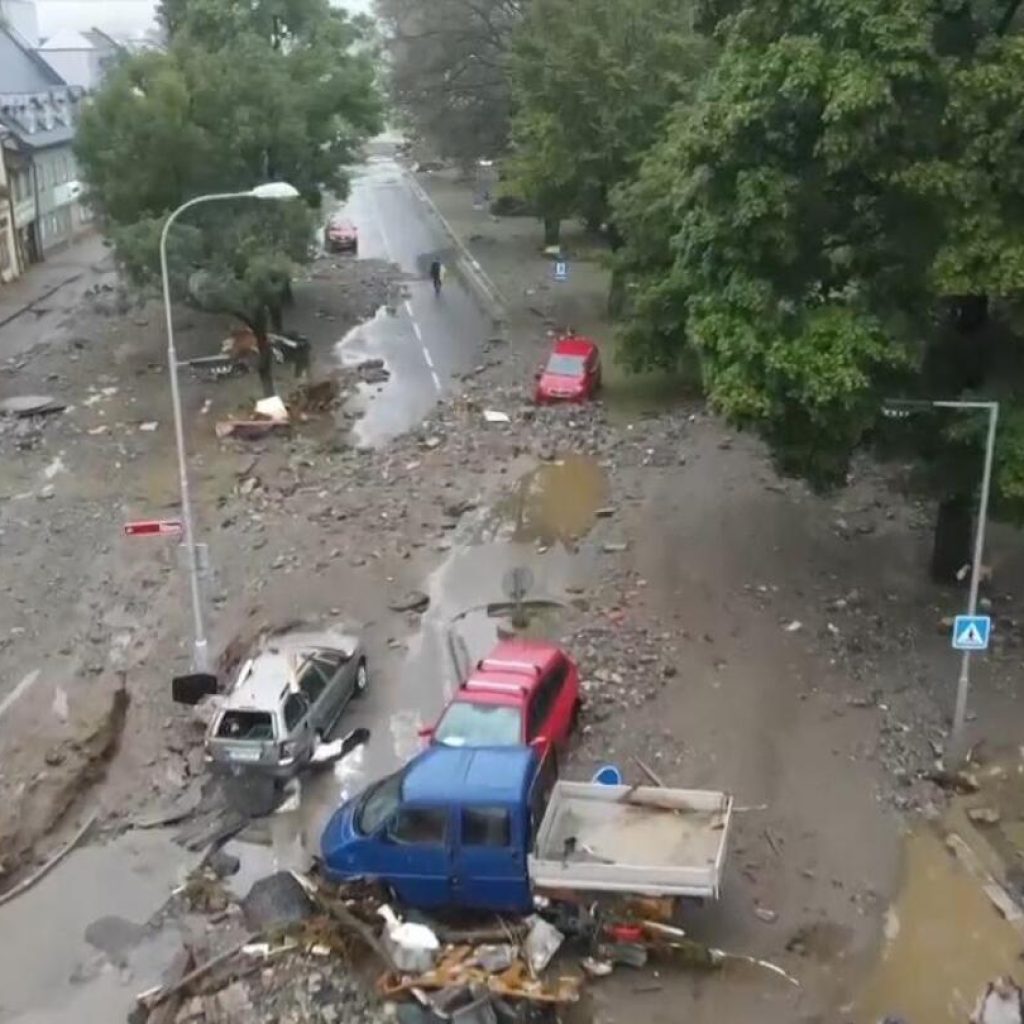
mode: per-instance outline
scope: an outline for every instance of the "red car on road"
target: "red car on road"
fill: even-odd
[[[329,220],[324,230],[324,247],[329,252],[350,252],[355,255],[358,251],[358,229],[353,223],[341,215],[335,214]]]
[[[431,742],[459,746],[493,746],[534,745],[544,754],[553,746],[561,746],[566,743],[577,718],[580,705],[578,668],[571,658],[557,646],[547,641],[502,640],[487,657],[480,661],[449,703],[435,726],[421,731],[421,736]]]
[[[536,403],[544,403],[564,401],[584,401],[594,397],[601,385],[601,369],[599,351],[595,342],[588,338],[571,334],[558,338],[546,366],[538,374],[535,397]]]

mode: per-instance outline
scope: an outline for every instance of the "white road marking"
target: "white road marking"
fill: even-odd
[[[386,256],[390,262],[395,262],[391,245],[387,233],[384,228],[380,213],[380,208],[376,198],[371,191],[370,198],[374,213],[374,222],[380,234],[383,244]]]
[[[435,387],[438,392],[442,392],[442,386],[441,381],[438,375],[435,370],[431,370],[431,374]]]
[[[434,364],[430,352],[424,344],[423,351],[425,360],[429,368],[434,369]]]
[[[403,305],[406,312],[410,319],[414,321],[414,317],[412,309],[411,304],[408,300],[404,300]]]
[[[7,711],[19,698],[28,689],[36,682],[40,675],[40,670],[36,669],[28,673],[19,683],[15,688],[0,704],[0,717],[2,717]]]
[[[414,318],[411,322],[414,333],[419,341],[422,343],[423,339],[422,332],[418,324]]]

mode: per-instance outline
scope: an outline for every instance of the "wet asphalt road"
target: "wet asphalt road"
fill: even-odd
[[[377,444],[416,425],[426,416],[455,375],[472,367],[492,324],[459,278],[449,270],[441,294],[435,295],[428,275],[431,261],[437,257],[447,269],[455,265],[454,247],[430,210],[413,189],[407,175],[383,146],[372,149],[368,163],[355,175],[349,200],[340,207],[359,229],[360,257],[386,260],[397,265],[405,275],[407,296],[366,324],[355,327],[337,346],[338,357],[348,366],[373,358],[383,359],[392,377],[382,389],[365,387],[359,410],[363,414],[354,431],[358,443]]]

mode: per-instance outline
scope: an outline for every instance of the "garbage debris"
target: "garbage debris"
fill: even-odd
[[[378,909],[378,914],[384,919],[386,927],[384,939],[384,944],[398,970],[404,973],[420,973],[430,970],[436,961],[440,945],[438,938],[428,926],[413,922],[401,922],[389,905],[385,904]]]
[[[474,961],[485,970],[491,973],[499,973],[509,968],[515,960],[518,954],[518,947],[508,943],[499,945],[482,945],[477,947],[474,952]]]
[[[288,410],[279,396],[274,395],[256,402],[254,418],[247,420],[230,419],[216,423],[215,431],[218,438],[237,437],[250,440],[262,438],[272,431],[290,429],[291,420]]]
[[[497,410],[484,410],[483,413],[484,418],[487,423],[510,423],[511,419],[508,414]]]
[[[365,745],[370,737],[370,731],[365,728],[358,728],[351,731],[345,736],[332,741],[321,742],[316,745],[310,761],[310,766],[325,767],[335,763],[359,746]]]
[[[1021,1024],[1024,1019],[1024,993],[1011,976],[1005,975],[992,980],[980,995],[974,1011],[969,1019],[971,1024]]]
[[[536,976],[544,971],[564,941],[564,936],[559,930],[536,914],[527,919],[530,929],[524,942],[524,950],[531,970]]]
[[[289,413],[283,402],[279,396],[275,395],[256,401],[255,410],[257,416],[266,418],[276,423],[285,423],[289,421]]]

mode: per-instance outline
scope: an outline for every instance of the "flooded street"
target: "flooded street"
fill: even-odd
[[[1019,973],[1022,936],[1019,930],[1001,917],[979,884],[952,855],[940,837],[926,827],[908,836],[905,849],[904,882],[899,898],[886,914],[884,943],[877,966],[872,970],[854,1009],[857,1024],[875,1024],[887,1014],[897,1014],[909,1021],[930,1024],[963,1024],[973,1009],[979,993],[996,975]]]
[[[52,873],[25,894],[0,908],[0,932],[5,937],[0,965],[0,1020],[5,1024],[76,1024],[123,1021],[134,1004],[135,994],[157,983],[180,944],[180,936],[173,924],[161,929],[149,924],[198,858],[180,849],[165,831],[131,832],[109,843],[100,842],[75,851]]]

